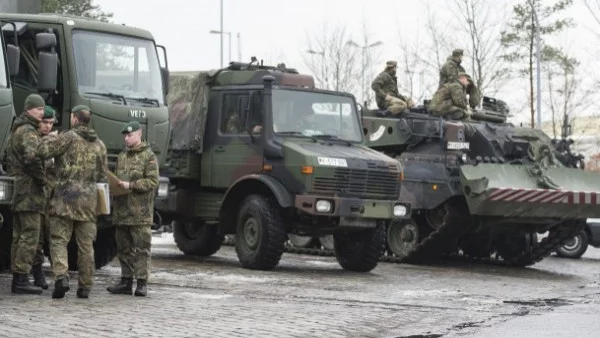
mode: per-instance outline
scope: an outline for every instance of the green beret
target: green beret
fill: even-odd
[[[85,105],[78,105],[74,107],[73,108],[71,112],[73,113],[77,113],[82,111],[86,111],[91,112],[91,111],[89,107]]]
[[[25,103],[25,110],[27,110],[35,108],[45,107],[46,104],[45,101],[40,95],[36,94],[31,94],[26,98]]]
[[[463,50],[461,49],[455,49],[452,53],[452,57],[456,57],[463,56]]]
[[[141,129],[141,125],[136,121],[131,121],[124,126],[122,130],[121,129],[122,134],[128,134],[130,133]]]
[[[54,119],[55,115],[55,111],[54,110],[51,106],[47,105],[46,105],[44,109],[44,112],[43,119]]]

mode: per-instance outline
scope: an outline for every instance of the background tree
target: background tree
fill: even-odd
[[[101,10],[99,6],[93,4],[93,0],[42,0],[42,12],[49,13],[54,13],[67,14],[81,16],[99,20],[101,21],[108,22],[113,17],[113,13],[108,13]]]
[[[538,30],[543,44],[543,49],[546,53],[546,61],[550,55],[560,55],[558,49],[549,45],[543,38],[563,31],[565,28],[573,26],[573,21],[569,18],[556,18],[563,11],[572,5],[572,0],[563,0],[555,1],[553,5],[547,6],[542,6],[541,0],[526,0],[525,2],[518,4],[513,7],[513,17],[508,26],[508,30],[501,32],[501,45],[508,51],[501,57],[506,61],[515,63],[524,61],[527,62],[527,67],[518,71],[523,75],[529,75],[530,94],[529,97],[531,117],[531,127],[534,127],[534,119],[535,115],[534,102],[534,96],[533,69],[535,46],[535,35]],[[533,9],[536,8],[537,18],[541,27],[537,27]]]

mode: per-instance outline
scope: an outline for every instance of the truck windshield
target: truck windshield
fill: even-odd
[[[160,70],[157,53],[153,42],[149,40],[110,34],[78,30],[73,32],[73,49],[75,60],[78,88],[81,94],[120,101],[126,104],[144,106],[156,106],[164,104]]]
[[[337,138],[353,142],[362,142],[362,134],[354,100],[350,97],[323,93],[294,90],[274,89],[272,93],[274,132],[280,135],[295,135],[300,136]]]

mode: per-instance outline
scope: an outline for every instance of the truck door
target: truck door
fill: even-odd
[[[211,182],[213,187],[224,188],[228,187],[239,178],[249,174],[258,173],[262,172],[263,158],[262,148],[259,141],[260,133],[253,133],[254,141],[245,128],[240,122],[240,117],[243,111],[247,108],[249,96],[248,92],[226,92],[221,97],[221,104],[219,125],[219,129],[216,135],[214,147],[212,147],[212,177]]]

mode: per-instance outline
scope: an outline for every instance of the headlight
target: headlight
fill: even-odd
[[[8,183],[6,182],[1,182],[0,180],[0,201],[9,199],[10,198],[9,191],[10,188]]]
[[[318,200],[316,203],[315,207],[317,212],[324,213],[326,213],[331,212],[332,206],[330,201],[326,200]]]
[[[160,182],[158,187],[158,191],[157,193],[158,197],[166,197],[168,194],[169,187],[169,183],[167,182]]]
[[[394,215],[394,216],[399,217],[405,216],[407,214],[407,210],[406,206],[402,205],[395,205],[393,209]]]

